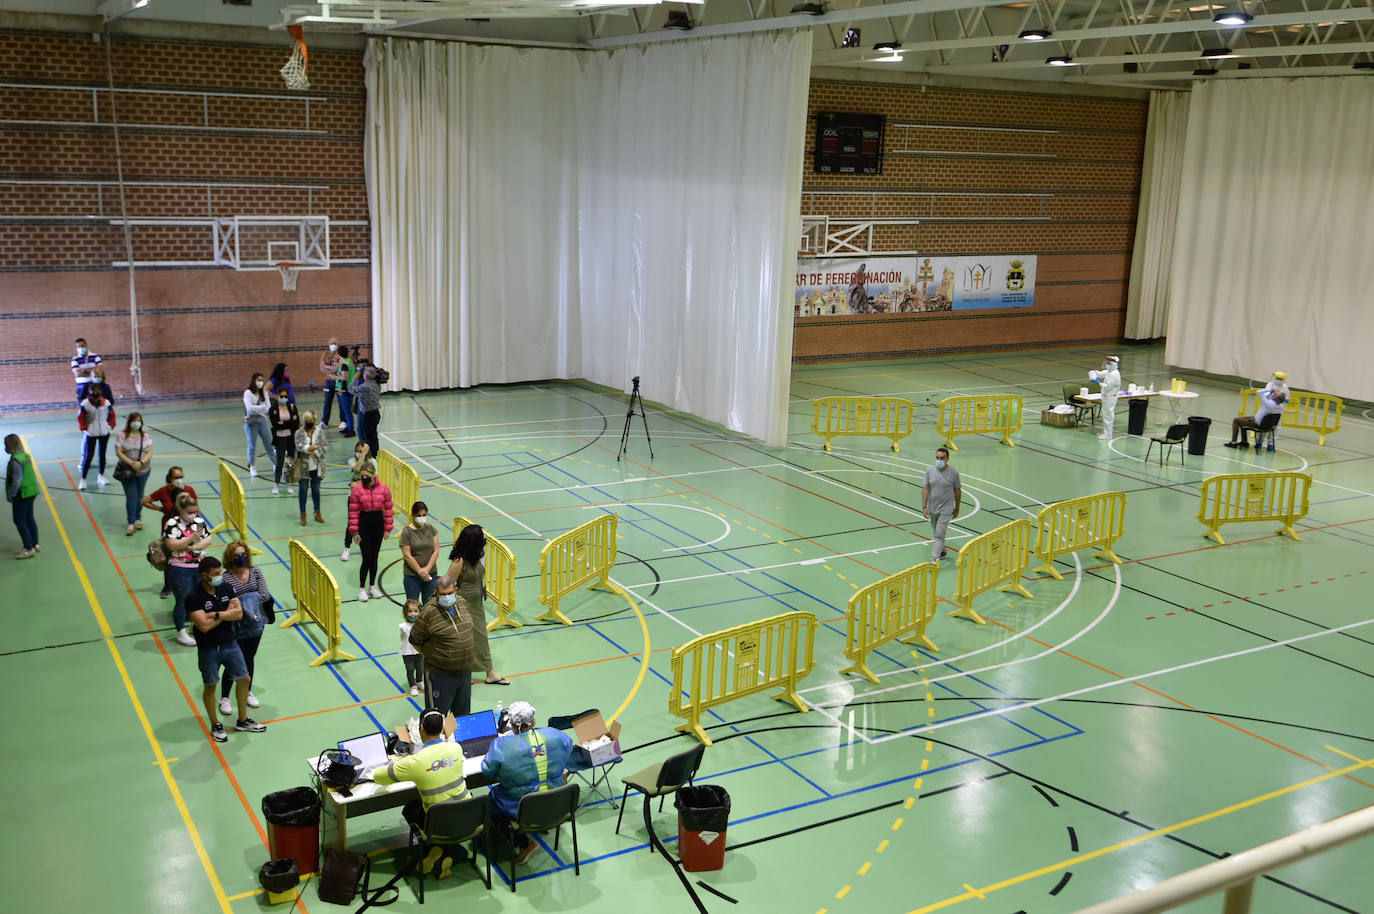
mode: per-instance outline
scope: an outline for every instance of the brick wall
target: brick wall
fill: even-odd
[[[1033,254],[1038,256],[1036,299],[1033,308],[911,314],[847,315],[797,318],[793,359],[800,362],[1117,341],[1122,332],[1147,112],[1145,100],[1037,94],[1031,91],[944,88],[812,80],[801,208],[804,215],[923,219],[923,224],[879,227],[874,232],[874,251],[916,250],[924,255]],[[887,118],[883,174],[874,176],[813,173],[814,116],[819,111],[884,114]]]
[[[117,183],[117,166],[122,164],[129,218],[161,221],[262,214],[321,215],[357,225],[331,225],[331,270],[303,272],[296,292],[283,292],[279,274],[205,265],[139,267],[136,282],[145,399],[152,401],[218,395],[242,390],[250,373],[286,361],[298,383],[314,378],[317,355],[331,335],[348,344],[370,342],[369,234],[362,143],[366,106],[361,53],[311,48],[308,93],[286,91],[279,71],[289,52],[279,35],[275,46],[120,36],[94,42],[89,33],[0,31],[0,182],[0,407],[10,410],[67,407],[73,393],[68,363],[74,338],[83,335],[102,357],[117,397],[132,398],[128,273],[113,263],[126,260]],[[135,262],[212,261],[214,232],[206,225],[139,225],[131,228]],[[244,237],[240,255],[251,258],[269,240],[296,237],[289,231]],[[109,45],[116,94],[108,92],[105,42]],[[116,112],[120,126],[118,163],[111,123]]]

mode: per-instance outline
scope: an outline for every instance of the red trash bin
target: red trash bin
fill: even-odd
[[[729,794],[725,789],[716,785],[680,787],[675,796],[675,804],[679,810],[678,833],[680,858],[684,869],[691,872],[718,870],[723,867],[730,802]]]
[[[290,858],[297,860],[297,873],[303,875],[316,871],[318,857],[320,802],[317,792],[312,787],[298,787],[269,794],[262,799],[262,811],[267,824],[270,857],[274,860]]]

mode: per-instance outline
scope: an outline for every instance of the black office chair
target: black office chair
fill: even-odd
[[[1144,460],[1148,463],[1148,456],[1155,443],[1161,446],[1159,464],[1162,468],[1165,456],[1166,449],[1181,445],[1186,442],[1189,432],[1189,426],[1185,424],[1175,424],[1170,426],[1164,436],[1152,436]],[[1180,464],[1184,465],[1184,451],[1179,449]]]
[[[573,730],[572,723],[576,719],[592,713],[595,713],[600,710],[596,708],[590,708],[576,714],[563,716],[550,716],[547,721],[547,726],[554,729],[569,731]]]
[[[1263,417],[1258,424],[1258,428],[1254,430],[1254,449],[1260,450],[1266,437],[1273,443],[1275,438],[1275,431],[1282,418],[1282,413],[1272,413]]]
[[[1064,402],[1075,409],[1075,424],[1084,424],[1085,417],[1090,424],[1095,424],[1101,401],[1086,401],[1079,398],[1079,386],[1072,384],[1064,384],[1063,389]]]
[[[617,818],[616,834],[618,834],[628,793],[632,788],[644,794],[643,816],[647,833],[651,831],[650,802],[652,797],[660,797],[660,811],[662,811],[664,797],[675,792],[682,786],[691,784],[701,764],[706,746],[699,743],[691,749],[670,757],[662,762],[633,775],[622,777],[622,782],[626,785],[622,798],[621,808]],[[653,844],[651,839],[649,846],[652,851]]]
[[[541,834],[553,831],[555,835],[554,849],[557,850],[562,823],[570,823],[572,831],[575,875],[580,875],[580,863],[575,816],[580,796],[580,784],[570,783],[550,790],[532,792],[521,797],[517,809],[517,817],[511,826],[516,833]],[[512,841],[510,874],[512,892],[516,892],[516,849]]]
[[[484,793],[461,799],[447,800],[431,806],[426,815],[424,832],[412,824],[411,829],[412,844],[418,839],[418,851],[410,866],[415,867],[432,849],[456,847],[461,849],[464,842],[471,842],[469,862],[479,877],[483,876],[476,863],[477,839],[486,831],[490,818],[490,794]],[[418,895],[420,904],[424,904],[424,886],[427,873],[421,868]],[[486,853],[485,888],[491,889],[491,858]]]

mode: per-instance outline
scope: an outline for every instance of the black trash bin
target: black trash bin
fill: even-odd
[[[1211,418],[1199,416],[1188,416],[1189,432],[1187,449],[1188,455],[1199,456],[1204,455],[1210,426],[1212,422]]]
[[[270,854],[273,860],[295,859],[298,874],[312,873],[317,869],[320,808],[319,796],[313,787],[303,786],[280,791],[264,796],[262,800],[262,811],[267,824]]]
[[[1149,400],[1144,398],[1134,398],[1129,400],[1128,435],[1140,436],[1144,434],[1145,430]]]
[[[680,855],[683,867],[687,871],[720,870],[723,866],[727,827],[730,809],[730,796],[724,788],[716,785],[699,785],[679,788],[675,796],[675,804],[679,811],[678,833]]]
[[[269,860],[259,869],[259,882],[267,894],[269,903],[277,903],[296,899],[294,891],[300,883],[297,862],[294,858]]]

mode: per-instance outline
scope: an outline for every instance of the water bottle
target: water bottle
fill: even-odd
[[[498,700],[496,712],[497,718],[497,727],[498,735],[506,735],[509,731],[509,725],[508,714],[503,707],[503,701]]]

